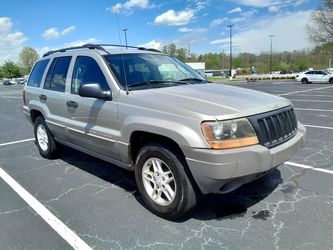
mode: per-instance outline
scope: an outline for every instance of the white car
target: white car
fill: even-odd
[[[333,84],[333,74],[330,73],[325,71],[319,70],[312,70],[301,73],[301,74],[296,76],[296,80],[300,82],[302,82],[302,84],[313,83],[328,83]]]

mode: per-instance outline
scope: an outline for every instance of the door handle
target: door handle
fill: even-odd
[[[73,101],[66,101],[66,105],[69,107],[77,108],[78,107],[78,103]]]
[[[40,96],[39,94],[39,99],[44,101],[47,100],[47,96],[42,94]]]

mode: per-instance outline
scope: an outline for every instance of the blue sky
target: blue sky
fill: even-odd
[[[269,50],[270,42],[268,35],[275,35],[273,42],[275,51],[289,51],[297,49],[311,48],[313,46],[307,39],[305,29],[312,11],[318,7],[319,1],[307,0],[227,0],[223,1],[211,0],[178,0],[164,1],[144,0],[110,1],[101,0],[97,1],[72,0],[44,1],[0,1],[0,63],[8,59],[16,61],[20,50],[25,46],[30,46],[36,48],[40,54],[50,49],[83,44],[87,42],[94,43],[120,43],[117,21],[118,20],[120,29],[128,28],[128,43],[132,45],[143,45],[160,49],[164,44],[175,43],[179,46],[187,48],[190,43],[192,53],[199,53],[229,51],[229,32],[227,25],[234,24],[233,32],[234,48],[235,52],[247,52],[258,53]],[[123,31],[120,39],[124,42]]]

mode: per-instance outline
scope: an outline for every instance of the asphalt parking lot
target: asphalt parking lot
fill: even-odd
[[[293,102],[299,119],[307,128],[306,146],[292,159],[264,177],[227,195],[211,195],[204,197],[198,207],[189,217],[177,222],[166,221],[152,214],[144,207],[141,199],[136,190],[133,174],[102,161],[66,147],[62,158],[52,161],[41,158],[33,141],[33,130],[21,111],[22,100],[22,86],[0,86],[0,168],[11,177],[50,212],[60,220],[81,242],[94,249],[293,249],[332,249],[333,223],[333,85],[325,84],[313,84],[303,85],[295,82],[235,83],[240,87],[253,89],[286,97]],[[71,249],[70,245],[60,235],[65,229],[53,230],[41,215],[31,208],[4,179],[0,172],[0,249]]]

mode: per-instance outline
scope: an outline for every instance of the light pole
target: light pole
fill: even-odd
[[[269,35],[271,43],[270,52],[270,77],[272,74],[272,60],[273,46],[273,37],[276,35]]]
[[[121,30],[124,32],[125,40],[126,48],[126,50],[128,45],[127,42],[127,30],[129,29],[126,28]]]
[[[228,25],[230,26],[226,26],[230,29],[230,80],[232,77],[232,27],[235,25]]]

